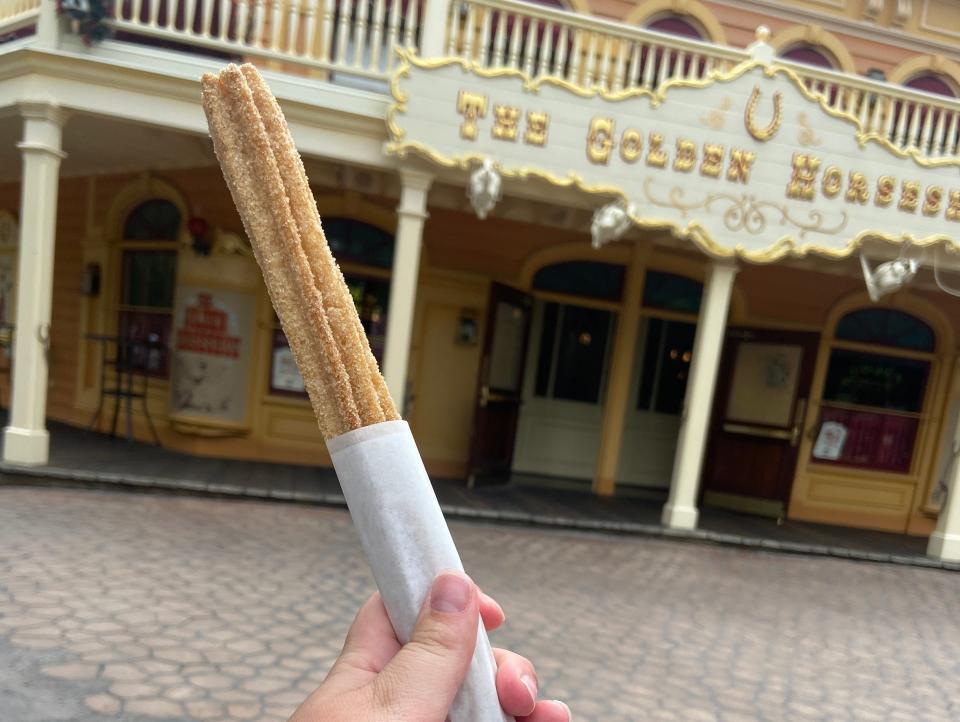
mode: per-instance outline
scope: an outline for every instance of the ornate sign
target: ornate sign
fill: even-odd
[[[406,53],[392,83],[394,102],[389,114],[390,151],[401,155],[414,151],[446,166],[471,169],[491,158],[503,177],[535,177],[616,198],[635,224],[652,228],[667,228],[718,256],[740,255],[754,261],[771,261],[789,253],[845,257],[868,235],[898,242],[960,244],[960,158],[927,159],[900,150],[881,137],[863,133],[858,119],[830,108],[822,97],[811,94],[791,69],[750,60],[725,73],[713,72],[707,80],[671,80],[655,93],[638,88],[611,95],[549,77],[532,80],[516,69],[482,69],[460,59],[423,60]]]

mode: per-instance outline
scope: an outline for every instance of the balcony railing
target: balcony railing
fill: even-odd
[[[183,52],[214,54],[219,57],[269,62],[276,70],[309,75],[322,81],[345,82],[357,77],[368,87],[381,92],[396,63],[396,46],[410,48],[426,54],[462,57],[487,68],[511,67],[533,76],[551,76],[613,92],[636,88],[655,89],[668,80],[701,78],[715,69],[727,69],[749,58],[749,51],[697,41],[515,0],[115,0],[110,21],[118,39]],[[852,75],[786,62],[801,78],[810,91],[822,97],[830,107],[856,117],[866,132],[885,137],[898,148],[934,158],[960,155],[960,101]],[[41,20],[39,3],[55,0],[0,0],[0,41],[30,33]]]
[[[421,0],[124,0],[115,4],[112,23],[121,39],[149,38],[174,48],[188,49],[194,47],[231,56],[279,61],[288,69],[336,71],[358,76],[387,78],[396,61],[395,46],[418,49]]]
[[[0,0],[0,43],[6,39],[28,34],[27,29],[36,24],[40,9],[40,0]]]

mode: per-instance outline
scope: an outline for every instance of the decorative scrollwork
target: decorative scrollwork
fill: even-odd
[[[738,195],[723,193],[711,193],[696,201],[686,200],[684,189],[678,186],[671,187],[665,199],[656,196],[652,190],[654,178],[647,178],[643,187],[647,201],[653,205],[679,211],[682,217],[695,210],[713,211],[718,204],[726,204],[722,211],[722,219],[726,228],[732,232],[745,231],[753,235],[758,235],[766,230],[769,222],[778,221],[780,225],[790,225],[797,229],[802,239],[809,233],[834,235],[844,230],[849,220],[846,211],[841,211],[839,220],[831,226],[825,225],[826,221],[823,214],[815,209],[809,211],[806,219],[797,215],[784,205],[757,200],[755,196],[745,193]],[[768,218],[768,212],[772,212],[773,219]]]
[[[769,124],[763,128],[758,127],[754,119],[754,115],[761,96],[760,85],[755,85],[745,109],[745,126],[750,135],[759,141],[764,142],[773,138],[782,123],[783,95],[781,91],[776,91],[773,95],[774,114]]]
[[[809,124],[806,112],[800,112],[797,116],[797,121],[800,128],[798,131],[798,143],[803,146],[808,147],[821,145],[822,141],[815,133]]]
[[[728,96],[723,96],[719,107],[711,110],[700,117],[700,122],[704,125],[714,130],[719,130],[723,128],[726,121],[725,114],[732,106],[732,99]]]

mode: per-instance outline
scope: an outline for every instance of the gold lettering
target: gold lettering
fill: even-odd
[[[673,170],[684,172],[689,172],[696,165],[696,144],[692,141],[688,139],[678,139],[676,143],[676,153],[673,165]]]
[[[651,133],[649,137],[649,145],[646,160],[646,164],[653,167],[664,168],[667,162],[667,155],[662,151],[663,135],[659,133]]]
[[[845,197],[848,202],[858,202],[863,205],[868,201],[870,193],[868,188],[866,176],[861,172],[850,172],[849,177],[849,181]]]
[[[827,198],[832,198],[839,194],[842,188],[843,182],[843,174],[840,168],[836,166],[830,166],[825,170],[822,185],[822,192]]]
[[[587,156],[592,163],[601,164],[607,164],[613,144],[613,138],[614,122],[612,118],[594,117],[591,122],[587,138]]]
[[[895,185],[895,179],[891,176],[881,176],[877,182],[876,192],[874,198],[874,202],[877,206],[886,207],[892,203],[894,195]]]
[[[901,195],[898,204],[898,208],[905,212],[915,212],[919,203],[920,184],[916,181],[903,181],[901,187]]]
[[[952,221],[960,221],[960,190],[952,190],[949,195],[949,201],[945,215],[946,219]]]
[[[924,215],[932,216],[936,215],[940,212],[942,205],[944,190],[941,186],[928,186],[925,193],[925,197],[922,209]]]
[[[627,129],[622,136],[620,146],[620,153],[622,158],[625,162],[632,163],[636,162],[639,158],[642,152],[643,141],[642,135],[638,130],[632,129]]]
[[[716,144],[705,143],[703,147],[703,156],[700,167],[700,171],[701,175],[709,177],[719,177],[722,170],[722,165],[724,153],[724,146]]]
[[[492,130],[493,138],[510,141],[516,141],[518,133],[518,123],[520,115],[520,109],[514,106],[498,105],[494,105],[494,126]]]
[[[794,153],[792,157],[792,174],[791,179],[787,186],[787,197],[805,200],[812,200],[815,192],[814,184],[821,161],[817,157],[805,154]]]
[[[461,90],[458,95],[457,106],[457,112],[465,117],[460,127],[460,137],[469,140],[475,140],[477,136],[477,119],[487,116],[488,95]]]
[[[749,181],[750,172],[755,158],[755,152],[739,149],[731,150],[726,179],[733,182],[739,181],[745,184]]]
[[[527,116],[527,124],[524,138],[524,142],[531,145],[544,146],[546,141],[549,119],[549,115],[545,112],[538,112],[528,111]]]

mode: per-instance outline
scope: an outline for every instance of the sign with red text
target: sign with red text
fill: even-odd
[[[898,150],[882,136],[864,133],[857,118],[829,107],[824,97],[812,94],[789,68],[750,61],[704,80],[667,81],[657,93],[638,88],[611,94],[547,77],[534,80],[511,68],[481,69],[461,59],[423,60],[405,53],[393,83],[394,102],[388,115],[389,151],[401,155],[417,153],[445,166],[471,170],[488,158],[505,177],[537,177],[608,197],[596,205],[620,198],[634,222],[644,227],[669,229],[717,256],[740,255],[754,261],[771,261],[788,254],[845,257],[867,236],[902,242],[960,244],[960,158],[925,158]],[[892,101],[884,112],[904,114]]]
[[[173,366],[171,380],[171,414],[183,421],[233,425],[243,424],[247,416],[248,369],[251,355],[255,300],[251,294],[241,292],[180,286],[177,293],[173,337]]]

